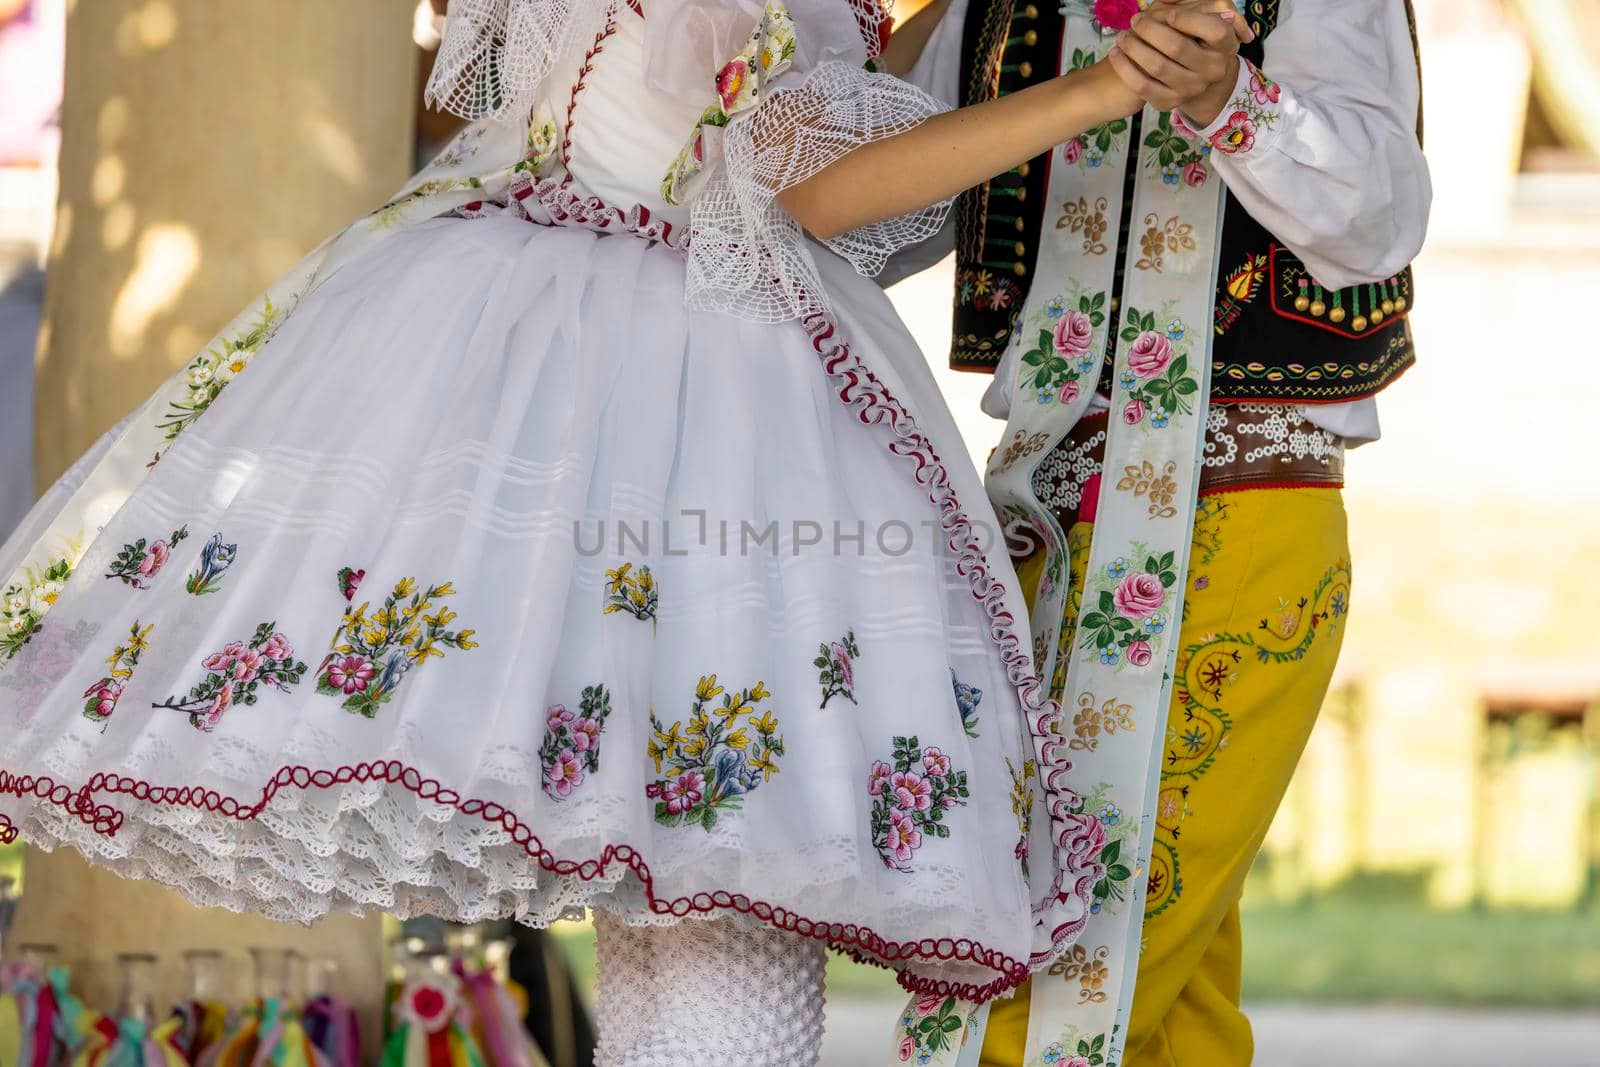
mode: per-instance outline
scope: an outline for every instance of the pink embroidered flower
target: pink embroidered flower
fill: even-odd
[[[927,811],[931,806],[932,785],[914,772],[896,772],[890,780],[896,802],[901,809],[907,811]]]
[[[1140,334],[1131,348],[1128,358],[1128,369],[1139,378],[1152,378],[1164,371],[1173,359],[1173,349],[1170,341],[1164,333],[1153,331],[1147,331]]]
[[[716,75],[716,87],[723,111],[729,113],[733,111],[746,84],[749,74],[747,62],[741,58],[735,58],[726,64]]]
[[[1170,113],[1170,119],[1174,128],[1178,133],[1191,140],[1199,140],[1200,136],[1184,117],[1181,110],[1175,108]]]
[[[1091,346],[1093,326],[1089,316],[1079,311],[1066,311],[1056,323],[1053,333],[1053,342],[1056,353],[1064,359],[1074,360],[1088,352]]]
[[[868,790],[870,795],[875,796],[881,795],[893,776],[893,767],[888,763],[880,760],[875,761],[869,774]]]
[[[1091,1061],[1087,1058],[1082,1056],[1072,1055],[1060,1061],[1057,1067],[1092,1067]]]
[[[645,793],[648,798],[657,799],[662,796],[662,784],[659,782],[648,783],[645,789]]]
[[[1142,667],[1147,665],[1151,662],[1153,655],[1153,650],[1147,642],[1140,640],[1129,645],[1126,651],[1128,661],[1132,666]]]
[[[1233,154],[1250,151],[1254,145],[1257,128],[1246,111],[1236,111],[1230,115],[1226,125],[1211,135],[1210,142],[1217,151],[1229,154]]]
[[[926,1016],[936,1013],[943,1002],[943,997],[936,993],[929,993],[925,992],[918,996],[915,1003],[915,1011],[918,1016]]]
[[[1066,142],[1063,146],[1063,157],[1066,164],[1073,165],[1079,162],[1084,153],[1084,143],[1080,137]]]
[[[547,728],[552,731],[558,731],[565,725],[574,721],[575,715],[567,710],[563,705],[557,704],[550,707],[547,712]]]
[[[373,666],[366,660],[358,656],[351,655],[332,659],[326,670],[326,679],[329,686],[343,691],[347,695],[365,691],[375,672]]]
[[[1139,0],[1095,0],[1093,11],[1095,20],[1105,29],[1116,31],[1125,31],[1131,27],[1133,18],[1142,9]]]
[[[922,844],[922,836],[911,816],[901,811],[892,811],[886,837],[886,850],[898,866],[909,862],[913,853]]]
[[[689,811],[702,801],[705,782],[703,776],[697,772],[688,771],[667,782],[662,791],[662,795],[666,802],[666,809],[669,814],[679,814]]]
[[[1080,395],[1080,387],[1076,381],[1070,381],[1062,384],[1059,395],[1059,402],[1064,405],[1072,404]]]
[[[1257,103],[1264,106],[1278,103],[1281,95],[1280,87],[1252,66],[1249,87],[1252,94]]]
[[[991,310],[1000,310],[1010,306],[1012,299],[1012,290],[1007,286],[998,286],[989,298],[988,305]]]
[[[1199,187],[1205,184],[1209,177],[1209,169],[1205,163],[1196,160],[1185,166],[1182,173],[1184,182],[1191,187]]]
[[[592,718],[580,717],[573,724],[572,731],[574,747],[578,752],[586,752],[598,747],[601,730],[601,722]]]
[[[150,545],[138,569],[141,575],[147,577],[154,576],[167,561],[170,556],[170,546],[164,540],[157,540]]]
[[[561,751],[546,770],[544,788],[549,795],[563,798],[569,795],[574,788],[583,782],[583,774],[579,758],[571,748]]]
[[[1136,398],[1129,400],[1124,408],[1122,414],[1123,421],[1128,425],[1138,425],[1144,418],[1146,411],[1145,403],[1141,399]]]
[[[230,672],[233,680],[243,683],[247,683],[255,679],[259,673],[263,658],[261,650],[245,648],[241,650],[233,662]]]
[[[352,601],[366,573],[364,569],[354,570],[345,567],[339,573],[341,592],[347,601]]]
[[[227,680],[204,712],[197,713],[191,721],[196,728],[206,732],[213,730],[233,703],[234,685],[233,680]]]
[[[906,1062],[910,1061],[916,1050],[916,1043],[912,1035],[907,1035],[902,1038],[899,1048],[899,1058],[901,1062]]]
[[[1146,572],[1135,572],[1127,575],[1119,582],[1113,594],[1116,609],[1122,615],[1136,619],[1144,619],[1153,615],[1162,608],[1166,599],[1166,590],[1157,576]]]
[[[94,713],[102,718],[109,717],[113,712],[122,690],[121,683],[105,678],[89,687],[84,694],[85,699],[95,699]]]
[[[947,776],[950,770],[951,764],[950,758],[937,747],[930,747],[924,752],[923,761],[924,768],[928,777],[939,778]]]
[[[832,643],[830,653],[845,688],[853,690],[853,668],[849,654],[843,645],[839,643]]]
[[[202,665],[209,671],[218,672],[227,671],[244,648],[243,642],[231,642],[222,651],[206,658]]]
[[[1030,845],[1028,837],[1024,836],[1019,839],[1014,851],[1015,858],[1021,862],[1026,863],[1029,857],[1030,851]]]
[[[277,663],[289,660],[293,654],[293,648],[285,636],[280,633],[273,633],[261,647],[261,654],[268,660]]]

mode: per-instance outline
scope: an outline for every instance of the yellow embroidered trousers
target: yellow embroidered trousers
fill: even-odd
[[[1250,1024],[1240,1009],[1241,945],[1239,902],[1246,873],[1259,850],[1326,695],[1343,634],[1350,580],[1345,516],[1340,491],[1326,488],[1271,488],[1222,493],[1202,498],[1197,512],[1172,703],[1168,718],[1141,957],[1123,1067],[1246,1067],[1253,1059]],[[1014,998],[994,1004],[982,1053],[983,1067],[1022,1067],[1030,990],[1025,987]],[[1097,993],[1105,972],[1093,967],[1061,967],[1037,981],[1068,982],[1073,996]],[[1074,589],[1081,589],[1092,527],[1081,522],[1069,532]],[[1090,738],[1099,728],[1093,708],[1075,714],[1068,701],[1066,729]],[[1042,561],[1038,555],[1018,568],[1024,590],[1035,588]],[[1079,595],[1067,600],[1075,612]]]

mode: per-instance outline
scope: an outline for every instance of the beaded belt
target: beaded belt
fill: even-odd
[[[1301,406],[1274,404],[1213,405],[1209,408],[1199,489],[1200,495],[1253,488],[1343,487],[1344,440],[1310,423]],[[1108,412],[1086,414],[1034,472],[1033,487],[1042,502],[1051,508],[1066,528],[1081,518],[1085,486],[1102,471]],[[1113,473],[1157,509],[1170,507],[1176,472],[1159,470],[1151,463]]]

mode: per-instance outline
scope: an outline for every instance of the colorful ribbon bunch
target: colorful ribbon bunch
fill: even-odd
[[[380,1067],[549,1067],[524,1028],[514,989],[500,982],[489,969],[470,973],[458,960],[448,974],[424,973],[412,977],[400,990],[391,1014],[395,1024],[384,1050]]]

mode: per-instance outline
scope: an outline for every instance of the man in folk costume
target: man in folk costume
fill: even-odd
[[[954,218],[957,265],[952,366],[994,375],[983,410],[1009,421],[986,474],[1032,609],[1036,660],[1063,709],[1060,744],[1069,748],[1083,831],[1103,840],[1101,874],[1078,942],[1025,994],[992,1006],[980,1050],[984,1066],[1149,1067],[1249,1064],[1254,1046],[1240,1003],[1242,887],[1329,687],[1348,606],[1350,571],[1342,493],[1344,450],[1379,437],[1376,395],[1412,364],[1410,262],[1422,245],[1431,192],[1420,144],[1420,83],[1410,0],[1249,0],[1240,6],[1259,36],[1237,56],[1170,0],[948,0],[907,25],[900,55],[927,42],[909,75],[954,104],[972,103],[1085,67],[1106,53],[1151,106],[1066,144],[964,195]],[[978,1012],[959,1062],[978,1063]]]

